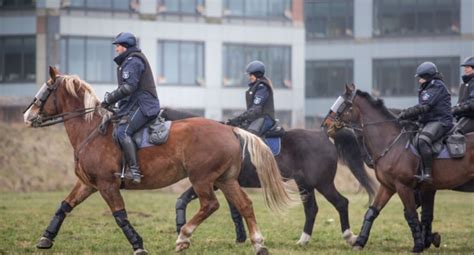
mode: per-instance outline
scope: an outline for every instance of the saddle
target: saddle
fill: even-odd
[[[443,159],[460,158],[464,157],[466,149],[466,140],[464,135],[455,131],[455,128],[453,128],[443,137],[436,142],[432,144],[431,148],[435,158],[439,159]],[[408,142],[406,147],[410,147],[411,150],[415,155],[420,156],[420,153],[418,152],[416,144],[417,144],[419,133],[415,134]]]
[[[276,120],[274,124],[268,131],[263,134],[263,139],[266,144],[271,150],[274,156],[280,155],[279,154],[281,150],[281,138],[285,133],[286,132],[282,126],[280,125],[278,120]]]

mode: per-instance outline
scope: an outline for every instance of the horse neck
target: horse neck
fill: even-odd
[[[101,116],[95,111],[93,117],[90,121],[86,120],[84,115],[79,116],[75,118],[72,118],[64,122],[64,125],[70,141],[72,146],[76,150],[79,145],[98,127],[101,121]],[[84,108],[83,104],[79,105],[73,104],[72,106],[69,101],[69,104],[64,104],[64,112],[72,112],[78,109]]]
[[[373,106],[365,100],[358,100],[358,103],[354,102],[354,106],[358,107],[359,111],[360,111],[361,123],[360,123],[363,127],[363,135],[365,144],[369,153],[374,159],[378,157],[396,138],[400,134],[401,130],[394,122],[391,122],[389,118],[377,108]],[[369,124],[374,123],[376,124]]]

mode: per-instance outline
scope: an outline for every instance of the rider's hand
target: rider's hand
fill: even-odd
[[[233,118],[228,120],[224,123],[227,125],[235,126],[239,126],[240,122],[238,118]]]
[[[405,120],[407,117],[407,112],[406,110],[402,110],[397,117],[397,120]]]
[[[107,109],[110,105],[111,104],[107,102],[109,102],[108,99],[110,95],[110,93],[106,92],[104,96],[104,100],[101,103],[101,107]]]

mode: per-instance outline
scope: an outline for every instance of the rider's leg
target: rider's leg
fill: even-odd
[[[463,117],[457,122],[456,127],[456,131],[458,131],[462,133],[462,134],[466,134],[470,132],[474,132],[474,119],[466,117]]]
[[[442,123],[437,121],[427,122],[421,131],[418,141],[418,148],[420,152],[422,158],[423,168],[423,172],[421,176],[415,176],[421,180],[419,181],[423,181],[432,182],[432,167],[433,153],[431,148],[433,143],[442,137],[447,132],[449,128],[445,127]]]
[[[144,125],[153,118],[144,115],[140,110],[140,107],[131,112],[126,123],[119,124],[117,128],[117,137],[124,153],[127,162],[130,170],[131,176],[126,176],[132,179],[134,183],[141,183],[141,175],[137,159],[136,150],[136,145],[132,139],[132,135],[137,131]]]

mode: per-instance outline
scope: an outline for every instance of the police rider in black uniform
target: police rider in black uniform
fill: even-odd
[[[461,65],[464,69],[464,75],[462,75],[462,79],[463,83],[460,85],[458,103],[452,108],[452,112],[458,121],[456,125],[456,130],[464,134],[474,131],[474,55],[465,59]]]
[[[146,57],[137,46],[137,39],[132,33],[126,32],[119,33],[113,42],[118,56],[113,59],[118,66],[117,71],[118,88],[111,92],[105,94],[102,106],[106,108],[118,102],[118,109],[117,116],[121,118],[120,122],[116,127],[116,136],[123,151],[130,170],[126,175],[126,178],[132,179],[133,183],[141,183],[141,174],[137,160],[136,150],[136,146],[131,136],[142,127],[146,123],[156,117],[160,109],[160,105],[153,76],[152,71]]]
[[[265,72],[265,65],[260,61],[251,61],[246,68],[246,72],[248,76],[249,84],[248,83],[249,88],[246,92],[246,102],[247,110],[238,116],[230,119],[225,123],[234,126],[239,126],[260,137],[264,135],[275,123],[274,110],[273,89],[271,81],[266,77],[264,76]]]
[[[451,113],[451,96],[435,64],[431,62],[424,62],[417,67],[415,77],[419,77],[420,88],[418,94],[418,104],[414,106],[402,111],[398,117],[400,119],[412,119],[416,118],[422,126],[417,143],[418,149],[421,155],[423,167],[421,176],[415,175],[420,181],[432,182],[432,163],[433,157],[431,148],[432,144],[442,137],[452,128],[453,117]]]

